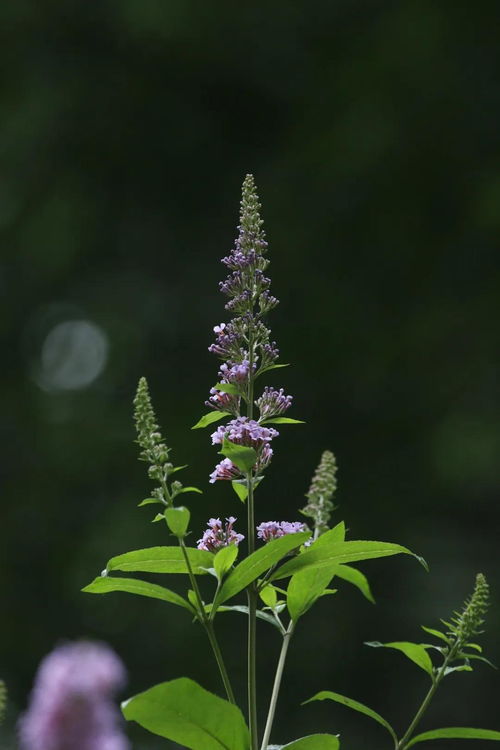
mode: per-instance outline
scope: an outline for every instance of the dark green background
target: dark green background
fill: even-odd
[[[18,0],[1,4],[0,190],[2,337],[0,671],[11,691],[10,726],[25,703],[38,660],[61,639],[86,636],[108,640],[128,664],[131,692],[185,673],[217,692],[220,686],[203,634],[182,613],[161,604],[117,594],[97,598],[79,593],[114,553],[166,542],[166,529],[149,523],[152,509],[135,507],[151,487],[134,447],[130,404],[139,375],[147,375],[162,426],[178,463],[190,463],[183,480],[203,486],[205,495],[190,497],[195,540],[209,515],[245,514],[226,484],[206,484],[216,458],[207,433],[190,432],[217,372],[217,360],[207,352],[212,326],[226,318],[217,285],[236,230],[240,184],[246,171],[255,173],[269,240],[274,293],[282,300],[270,322],[288,368],[267,380],[295,395],[293,414],[308,424],[281,430],[272,467],[258,494],[257,520],[295,519],[322,449],[334,449],[340,465],[337,519],[345,518],[352,538],[376,538],[408,545],[430,561],[430,576],[408,557],[364,564],[378,601],[375,608],[345,586],[301,622],[290,657],[274,740],[283,742],[312,731],[341,732],[345,749],[388,747],[381,729],[335,705],[298,706],[319,689],[333,689],[369,703],[402,730],[425,687],[425,676],[395,653],[368,650],[362,641],[420,639],[418,623],[433,625],[464,600],[479,569],[487,575],[498,603],[500,584],[498,561],[500,461],[499,339],[500,285],[499,11],[497,2],[326,0],[237,3],[188,0],[102,0],[98,2]],[[91,321],[108,337],[109,355],[104,372],[85,389],[64,391],[40,387],[40,354],[47,335],[57,323],[73,319]],[[424,726],[443,725],[498,726],[499,676],[486,667],[448,679]],[[244,621],[230,614],[220,625],[220,637],[241,696],[243,687]],[[262,705],[267,701],[279,638],[261,626]],[[484,643],[493,661],[500,662],[498,604],[493,604]],[[170,744],[137,730],[133,747],[156,749]]]

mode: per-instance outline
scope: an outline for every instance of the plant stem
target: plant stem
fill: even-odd
[[[248,606],[249,613],[248,620],[248,650],[247,654],[248,662],[248,712],[251,743],[251,750],[257,750],[258,744],[257,701],[256,678],[256,622],[257,594],[255,584],[253,583],[247,588]],[[255,548],[255,534],[252,474],[250,472],[247,477],[248,481],[248,495],[247,500],[248,522],[248,554],[252,554]]]
[[[254,582],[247,588],[248,610],[247,672],[248,688],[248,717],[250,733],[250,744],[251,750],[258,750],[257,694],[256,669],[256,623],[257,595],[256,586]],[[248,471],[247,476],[248,495],[247,500],[247,522],[248,554],[251,555],[255,549],[254,489],[253,482],[253,471]],[[253,330],[250,326],[248,342],[249,350],[249,369],[247,415],[248,419],[253,419],[254,376],[253,372],[254,358],[254,347]]]
[[[216,637],[212,622],[207,618],[201,594],[194,574],[192,568],[183,539],[179,539],[179,544],[181,548],[188,572],[190,581],[197,600],[199,616],[200,621],[206,632],[214,654],[229,702],[236,705],[236,702],[229,677],[227,672],[221,651]]]
[[[450,649],[431,686],[403,737],[399,741],[396,746],[396,750],[404,750],[407,744],[429,705],[440,683],[445,675],[445,671],[448,665],[454,658],[459,646],[458,641]]]
[[[295,623],[291,621],[284,635],[282,646],[278,662],[268,713],[264,734],[262,742],[261,750],[266,750],[269,742],[273,724],[277,702],[281,684],[287,653],[290,641],[293,634]]]
[[[214,655],[216,659],[229,702],[236,705],[236,702],[228,674],[225,665],[222,655],[214,630],[212,622],[206,622],[205,627]]]

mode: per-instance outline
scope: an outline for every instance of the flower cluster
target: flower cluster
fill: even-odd
[[[234,544],[238,544],[244,539],[244,535],[235,532],[233,526],[237,519],[231,516],[227,518],[224,525],[219,518],[211,518],[208,522],[208,528],[204,533],[202,538],[197,541],[197,548],[211,552],[215,552],[221,548]]]
[[[269,522],[264,522],[257,526],[257,537],[265,542],[268,542],[286,535],[302,532],[308,530],[305,524],[301,522],[292,522],[284,521],[280,522],[274,521],[267,521]]]
[[[258,472],[266,468],[270,461],[273,453],[270,443],[273,438],[279,435],[277,430],[260,425],[257,421],[243,417],[238,417],[225,425],[220,426],[212,435],[212,445],[222,445],[225,438],[233,443],[253,448],[257,454],[257,461],[253,469]],[[223,459],[216,467],[210,476],[210,483],[214,482],[218,479],[234,479],[242,476],[242,472],[228,459]]]
[[[291,405],[293,397],[285,394],[282,388],[278,390],[269,387],[265,387],[263,393],[260,398],[255,401],[256,406],[259,408],[260,415],[260,419],[264,420],[276,416],[282,415]]]
[[[113,651],[103,644],[86,642],[66,644],[57,648],[43,660],[39,668],[28,711],[21,719],[19,725],[20,745],[23,750],[68,750],[129,750],[130,746],[120,726],[120,717],[111,697],[125,683],[125,672],[121,662]]]
[[[219,373],[220,384],[228,388],[212,388],[206,404],[213,409],[230,413],[236,418],[225,427],[220,427],[212,437],[213,444],[221,444],[224,437],[231,441],[255,448],[259,454],[254,470],[258,471],[267,466],[272,456],[272,450],[269,445],[270,440],[278,434],[275,430],[265,430],[259,423],[266,419],[283,414],[290,406],[292,399],[281,390],[266,388],[260,397],[254,400],[253,384],[256,377],[273,366],[279,354],[276,344],[270,337],[271,333],[262,320],[263,316],[279,302],[270,292],[270,280],[264,273],[269,263],[265,256],[267,245],[259,212],[260,206],[253,178],[248,174],[243,183],[239,230],[232,252],[221,260],[229,271],[227,278],[220,283],[220,289],[229,299],[225,307],[235,315],[231,321],[214,326],[216,340],[208,349],[223,360]],[[211,482],[221,479],[232,479],[241,474],[232,463],[226,460],[218,464],[211,476]],[[240,409],[242,400],[247,404],[247,417],[241,416]],[[253,419],[254,403],[259,409],[259,421]]]

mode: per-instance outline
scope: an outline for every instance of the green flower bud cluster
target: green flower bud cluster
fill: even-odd
[[[160,483],[152,492],[152,497],[165,505],[169,504],[170,496],[166,483],[167,478],[174,466],[168,462],[169,450],[163,440],[156,418],[152,404],[146,379],[142,377],[139,382],[134,402],[134,417],[137,434],[137,442],[141,448],[139,459],[149,463],[148,475],[150,479]]]
[[[334,455],[331,451],[325,450],[322,455],[320,463],[317,468],[313,477],[310,488],[306,496],[309,502],[300,512],[304,515],[313,518],[316,538],[328,530],[330,517],[335,508],[332,499],[337,487],[336,475],[337,469],[337,463]]]
[[[470,598],[465,601],[463,608],[461,612],[455,612],[455,617],[451,618],[451,623],[446,623],[450,629],[450,635],[455,636],[460,643],[466,643],[474,636],[482,632],[481,628],[485,621],[484,617],[487,611],[489,604],[489,587],[485,577],[481,572],[476,577],[476,581],[474,590]]]

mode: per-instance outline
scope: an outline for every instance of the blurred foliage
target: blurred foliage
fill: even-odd
[[[295,394],[294,415],[308,424],[281,432],[271,472],[261,490],[259,519],[296,519],[322,449],[334,449],[339,461],[338,517],[345,517],[352,537],[385,539],[411,546],[431,563],[430,577],[408,559],[367,563],[378,605],[375,609],[349,591],[323,603],[301,626],[288,668],[288,686],[279,707],[282,742],[309,730],[342,731],[353,747],[362,746],[364,724],[326,705],[297,708],[300,701],[322,688],[357,696],[387,715],[406,717],[423,685],[402,686],[408,677],[403,665],[360,647],[363,640],[391,640],[461,602],[478,570],[486,572],[497,602],[500,462],[498,337],[500,196],[498,4],[490,0],[471,5],[425,0],[324,0],[250,3],[142,0],[19,0],[1,3],[0,174],[2,395],[2,515],[0,549],[0,674],[9,686],[11,720],[24,705],[38,660],[60,639],[85,636],[108,640],[129,664],[132,691],[185,674],[220,690],[201,632],[186,629],[184,613],[118,595],[103,599],[78,593],[116,552],[164,542],[165,528],[150,525],[148,509],[134,507],[148,492],[148,481],[136,459],[131,402],[139,376],[147,375],[158,415],[177,463],[189,463],[185,481],[205,487],[205,494],[191,501],[193,530],[202,529],[207,516],[240,513],[229,486],[208,486],[207,477],[217,459],[205,433],[188,431],[201,413],[218,364],[207,352],[212,326],[225,318],[217,284],[224,272],[218,261],[233,244],[242,176],[253,171],[261,194],[272,263],[273,289],[282,302],[270,320],[284,360],[295,364],[267,382]],[[492,726],[499,688],[498,676],[480,670],[449,685],[428,722]],[[243,625],[229,614],[220,631],[231,669],[242,669]],[[494,662],[500,611],[494,604],[486,640]],[[261,671],[268,669],[275,636],[262,630]],[[94,351],[93,366],[78,385],[88,352]],[[91,324],[76,331],[60,325],[73,320]]]

